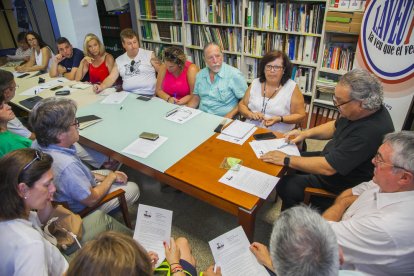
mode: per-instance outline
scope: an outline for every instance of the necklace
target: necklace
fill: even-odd
[[[263,95],[262,108],[261,112],[264,116],[265,114],[268,102],[275,96],[280,89],[281,87],[281,85],[279,85],[279,87],[275,89],[271,96],[266,100],[266,81],[264,84]]]

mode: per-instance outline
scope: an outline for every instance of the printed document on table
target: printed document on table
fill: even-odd
[[[171,231],[172,223],[172,217],[173,213],[172,211],[142,204],[139,204],[137,215],[135,231],[133,236],[134,240],[138,241],[147,251],[152,251],[158,253],[159,260],[156,266],[158,266],[165,258],[165,251],[163,243],[164,241],[170,244]]]
[[[171,110],[167,112],[164,118],[171,121],[181,124],[182,124],[190,120],[202,112],[201,110],[190,108],[185,106],[181,106]]]
[[[116,93],[116,88],[112,87],[108,87],[110,88],[107,88],[101,91],[98,95],[101,96],[106,96]]]
[[[167,137],[159,136],[159,138],[155,141],[139,138],[122,150],[122,152],[137,156],[142,158],[146,158],[147,157],[159,147],[168,139]]]
[[[234,120],[231,124],[224,129],[221,133],[226,135],[241,139],[242,138],[244,138],[255,126],[254,124],[248,123],[243,122],[238,120]]]
[[[271,192],[274,188],[279,180],[279,178],[244,166],[240,166],[240,170],[236,171],[232,170],[228,170],[219,180],[219,182],[230,186],[248,193],[252,194],[261,198],[266,199]]]
[[[227,135],[222,133],[217,136],[216,138],[222,140],[233,143],[241,145],[257,130],[257,127],[253,127],[242,139],[231,136],[229,136]]]
[[[123,92],[119,92],[108,95],[101,103],[104,104],[119,104],[123,102],[126,98],[128,96],[128,92],[122,91]]]
[[[254,140],[249,143],[257,157],[258,158],[267,152],[277,150],[285,153],[292,156],[300,156],[300,153],[296,145],[297,144],[291,144],[287,145],[285,138],[281,138],[282,139],[259,140],[261,141],[255,140]]]
[[[44,90],[46,90],[60,85],[63,83],[69,81],[65,78],[56,78],[58,79],[54,79],[51,81],[35,86],[26,90],[21,93],[20,94],[20,95],[33,96],[38,94]],[[68,87],[64,89],[63,88],[59,90],[70,90]]]
[[[244,275],[265,276],[269,275],[264,266],[259,263],[254,255],[249,249],[250,243],[242,227],[240,226],[210,241],[209,244],[211,250],[216,264],[221,267],[222,276]]]

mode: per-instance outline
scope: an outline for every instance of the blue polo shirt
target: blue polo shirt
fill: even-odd
[[[80,64],[80,63],[84,57],[84,55],[82,51],[76,48],[73,48],[73,54],[71,58],[66,58],[59,63],[59,65],[65,67],[67,72],[70,72],[74,66],[75,67],[78,68]]]
[[[239,70],[223,62],[221,69],[216,75],[213,84],[210,80],[209,71],[207,67],[203,69],[197,74],[195,83],[194,94],[200,97],[199,109],[205,112],[220,116],[224,116],[232,110],[238,103],[240,99],[242,99],[247,89],[247,84],[245,78]]]

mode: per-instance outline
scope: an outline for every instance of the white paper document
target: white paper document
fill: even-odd
[[[238,120],[234,120],[231,124],[224,129],[221,133],[226,135],[241,139],[242,138],[244,138],[255,126],[254,124],[248,123],[243,122]]]
[[[269,275],[265,268],[260,264],[258,262],[256,258],[249,248],[250,244],[246,235],[241,226],[240,226],[210,241],[209,244],[211,250],[216,264],[221,267],[221,272],[223,276],[240,276],[242,275],[265,276]]]
[[[62,83],[69,81],[65,78],[57,78],[45,83],[32,87],[20,93],[20,95],[33,96],[37,95],[38,94],[44,90],[48,90],[49,89],[60,85],[62,86]],[[62,88],[58,90],[71,90],[67,87],[63,87]]]
[[[274,188],[279,180],[279,178],[244,166],[240,166],[240,170],[236,171],[232,170],[228,170],[219,180],[219,182],[259,197],[263,199],[266,199]]]
[[[300,153],[296,145],[297,144],[287,144],[285,138],[281,138],[282,139],[259,140],[261,141],[254,140],[249,143],[257,157],[258,158],[267,152],[277,150],[285,153],[292,156],[300,156]]]
[[[177,123],[182,124],[190,120],[202,112],[201,110],[190,108],[185,106],[181,106],[170,110],[166,114],[164,118],[170,121],[176,122]]]
[[[168,139],[167,137],[159,136],[159,138],[155,141],[139,138],[122,150],[122,152],[137,156],[142,158],[146,158],[147,157],[159,147]]]
[[[71,85],[71,88],[80,89],[82,90],[92,86],[92,84],[88,83],[84,83],[81,82]]]
[[[137,241],[148,251],[152,251],[158,253],[159,260],[156,266],[163,262],[165,258],[165,251],[163,243],[164,241],[170,244],[171,230],[172,222],[172,218],[173,212],[169,210],[164,209],[150,206],[142,204],[139,204],[138,210],[137,214],[136,225],[133,238]]]
[[[257,127],[253,127],[243,138],[238,138],[224,134],[223,133],[219,134],[216,138],[222,140],[233,143],[241,145],[257,130]]]
[[[107,88],[101,91],[98,95],[101,96],[106,96],[116,93],[116,88],[112,87],[108,87],[110,88]]]
[[[128,93],[124,91],[121,92],[113,93],[107,96],[101,103],[104,104],[119,104],[123,102],[128,96]]]

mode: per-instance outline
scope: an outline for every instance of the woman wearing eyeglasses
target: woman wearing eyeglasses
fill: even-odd
[[[30,31],[26,35],[26,41],[32,49],[32,54],[28,62],[20,66],[18,66],[14,69],[18,72],[24,72],[37,71],[44,70],[45,71],[50,69],[53,53],[49,46],[48,46],[36,32]]]
[[[51,203],[56,189],[53,182],[54,176],[51,168],[53,160],[51,156],[36,150],[28,148],[14,151],[0,158],[0,251],[2,255],[0,259],[0,275],[62,275],[68,267],[67,261],[57,248],[45,239],[41,226],[45,224],[53,210]],[[79,242],[83,244],[105,231],[112,230],[132,235],[130,230],[99,210],[83,218],[83,239]]]
[[[115,61],[112,55],[106,52],[103,44],[95,34],[90,33],[85,36],[83,47],[83,51],[85,56],[82,60],[76,73],[75,80],[78,81],[82,80],[89,71],[89,82],[94,83],[102,83],[111,71]]]
[[[270,130],[284,133],[293,129],[297,123],[301,123],[305,117],[304,98],[297,85],[291,78],[292,66],[290,61],[286,54],[280,51],[272,51],[264,55],[260,62],[258,72],[259,78],[253,80],[239,104],[239,110],[242,115],[247,118],[246,122],[250,122],[260,126],[269,128]]]
[[[157,78],[156,91],[156,95],[168,102],[180,105],[186,104],[190,99],[194,89],[195,79],[199,69],[196,65],[186,60],[186,56],[181,48],[174,46],[167,48],[164,52],[164,63],[160,67]]]

